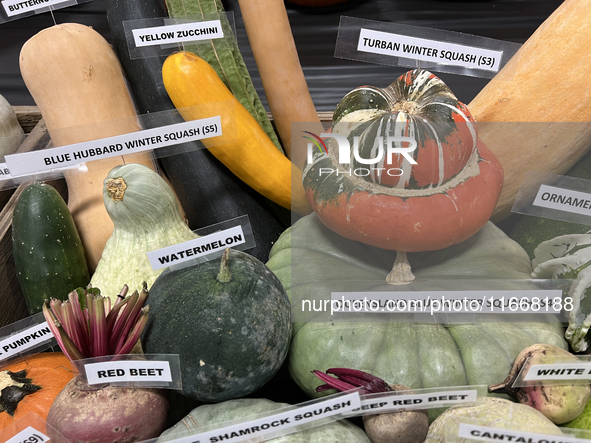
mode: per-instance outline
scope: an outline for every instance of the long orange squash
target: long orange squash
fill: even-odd
[[[283,0],[239,0],[239,5],[249,40],[261,78],[266,97],[278,132],[289,158],[301,169],[305,160],[307,143],[301,134],[292,134],[292,123],[306,123],[306,130],[319,134],[325,132],[316,112],[299,59],[284,2]]]
[[[123,76],[118,59],[109,43],[98,33],[91,28],[80,24],[67,23],[48,28],[35,35],[23,45],[20,55],[20,67],[22,76],[44,118],[54,146],[60,146],[132,132],[139,130],[136,113]],[[68,206],[73,216],[85,249],[90,270],[94,270],[101,256],[103,248],[113,229],[113,224],[104,207],[102,182],[110,169],[117,165],[129,162],[141,163],[154,168],[150,154],[136,154],[132,156],[111,158],[89,165],[90,172],[66,174],[68,189]]]
[[[219,78],[211,66],[193,53],[182,51],[170,55],[164,63],[162,71],[164,85],[172,101],[186,121],[212,117],[210,105],[223,102],[229,104],[217,109],[221,112],[222,126],[222,136],[202,140],[211,153],[238,177],[258,192],[280,205],[302,215],[310,213],[311,209],[305,195],[301,180],[301,171],[278,150],[251,115],[235,98]]]
[[[589,149],[591,137],[591,83],[588,78],[591,65],[591,9],[588,0],[566,0],[534,33],[511,60],[468,106],[479,125],[478,130],[479,136],[501,162],[505,176],[504,186],[492,220],[498,221],[510,215],[512,206],[525,174],[532,169],[562,175],[581,158]]]

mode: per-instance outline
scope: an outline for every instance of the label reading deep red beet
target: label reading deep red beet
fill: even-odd
[[[472,35],[436,29],[343,16],[341,18],[335,50],[335,57],[395,66],[400,66],[479,77],[491,78],[506,64],[519,48],[519,44]]]
[[[487,396],[487,386],[479,385],[480,386],[447,387],[419,389],[362,395],[361,400],[361,408],[356,410],[352,411],[351,415],[378,414],[405,410],[413,410],[438,408],[473,402],[478,398]]]

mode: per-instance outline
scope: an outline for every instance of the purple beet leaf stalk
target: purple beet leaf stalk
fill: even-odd
[[[64,354],[72,361],[89,358],[125,354],[129,353],[138,341],[147,322],[149,306],[144,306],[148,297],[147,285],[144,281],[142,292],[135,291],[127,297],[128,286],[124,285],[115,303],[111,309],[111,298],[100,295],[100,290],[89,286],[85,289],[78,288],[68,294],[68,300],[63,301],[53,298],[44,302],[43,312],[51,330]]]
[[[359,370],[344,368],[330,368],[324,373],[318,370],[311,371],[326,384],[321,385],[316,388],[316,392],[321,392],[332,389],[335,389],[342,392],[354,389],[361,388],[361,394],[375,393],[393,391],[385,381],[380,378]]]

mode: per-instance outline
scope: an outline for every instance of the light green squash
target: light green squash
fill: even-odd
[[[332,285],[340,291],[349,290],[365,280],[367,289],[390,291],[394,288],[384,283],[396,253],[344,239],[328,229],[312,214],[301,219],[283,234],[272,250],[268,265],[284,284],[292,302],[292,317],[296,320],[289,358],[289,370],[296,383],[310,396],[316,396],[315,388],[322,383],[309,371],[340,367],[359,369],[373,374],[392,384],[400,384],[414,388],[496,383],[506,377],[515,358],[522,349],[534,343],[547,343],[566,348],[563,325],[552,315],[540,314],[515,317],[509,323],[504,316],[475,316],[474,322],[445,324],[415,322],[414,314],[368,314],[369,318],[355,317],[350,321],[325,319],[326,313],[306,311],[307,318],[302,318],[302,300],[312,298],[323,287]],[[480,289],[490,289],[490,279],[530,279],[531,268],[526,252],[491,222],[469,239],[446,249],[431,252],[409,253],[408,258],[418,281],[425,280],[424,285],[447,279],[469,279]],[[532,289],[530,282],[503,281],[501,286],[495,284],[493,289]]]
[[[199,236],[192,232],[183,219],[176,197],[168,184],[159,175],[149,168],[140,164],[124,164],[111,169],[104,181],[103,194],[106,209],[114,224],[113,232],[106,244],[99,262],[91,280],[92,286],[100,288],[102,294],[108,296],[114,301],[125,283],[129,286],[130,293],[136,290],[141,291],[143,281],[147,282],[148,289],[164,269],[153,270],[148,259],[147,252],[197,238]]]

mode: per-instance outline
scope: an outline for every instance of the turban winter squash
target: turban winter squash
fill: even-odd
[[[500,163],[478,138],[475,121],[468,109],[439,78],[425,70],[416,69],[405,74],[385,89],[366,86],[356,88],[344,97],[334,112],[332,132],[324,151],[313,153],[303,171],[303,182],[308,200],[321,221],[333,231],[347,238],[381,248],[403,252],[435,251],[462,242],[482,228],[492,214],[502,188],[503,175]],[[335,146],[338,137],[349,142],[349,147]],[[388,282],[397,283],[395,276]]]
[[[56,397],[75,374],[75,370],[67,357],[62,352],[47,352],[33,355],[0,369],[0,429],[3,429],[30,413],[34,413],[45,421],[52,403]]]

